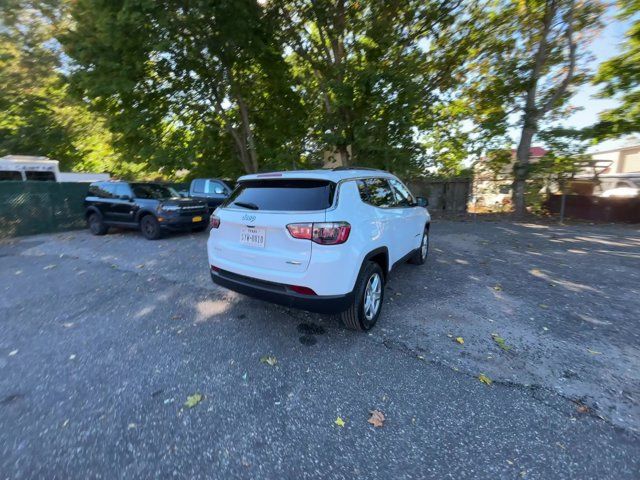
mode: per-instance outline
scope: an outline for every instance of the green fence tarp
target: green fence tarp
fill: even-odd
[[[0,183],[0,238],[20,236],[79,229],[85,226],[83,202],[88,190],[88,184],[81,183],[35,182],[4,181]]]

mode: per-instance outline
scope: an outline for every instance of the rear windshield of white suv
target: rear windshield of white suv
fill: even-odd
[[[335,187],[335,183],[325,180],[303,179],[270,179],[268,180],[251,180],[241,182],[225,203],[224,207],[245,208],[251,210],[278,211],[312,211],[328,209],[332,204]]]

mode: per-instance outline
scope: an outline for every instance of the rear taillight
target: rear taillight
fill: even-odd
[[[220,224],[220,218],[214,215],[211,215],[210,220],[210,227],[214,229],[215,229],[219,228]]]
[[[345,222],[323,222],[319,223],[300,223],[287,225],[288,232],[295,238],[311,240],[316,243],[324,245],[333,245],[345,243],[349,236],[351,227],[349,223]]]

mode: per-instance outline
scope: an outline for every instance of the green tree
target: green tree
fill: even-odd
[[[588,52],[586,48],[592,32],[599,27],[602,6],[598,1],[556,0],[505,0],[497,3],[495,8],[487,12],[484,24],[486,35],[480,42],[467,93],[470,102],[474,103],[478,124],[488,133],[495,132],[502,136],[510,125],[517,126],[520,130],[514,167],[513,199],[516,215],[525,214],[525,189],[530,170],[529,156],[533,140],[543,124],[558,117],[574,92],[575,87],[588,81]]]
[[[626,40],[623,45],[623,50],[621,54],[603,63],[600,68],[593,82],[604,86],[600,97],[607,98],[615,98],[620,100],[620,106],[604,112],[600,116],[600,122],[594,127],[595,135],[598,139],[615,138],[621,135],[640,132],[640,15],[640,0],[619,0],[621,10],[620,17],[626,19],[635,17],[635,20],[626,35]]]
[[[298,83],[307,113],[307,145],[317,156],[334,151],[336,159],[344,165],[357,164],[384,168],[401,172],[421,172],[429,159],[425,143],[436,142],[440,137],[432,136],[425,141],[424,134],[433,128],[438,118],[438,109],[448,102],[458,83],[458,77],[473,41],[474,9],[466,9],[467,3],[434,0],[360,1],[336,0],[273,0],[265,7],[284,20],[282,40],[290,53],[287,57]]]
[[[218,166],[230,166],[224,159],[230,156],[238,160],[228,173],[255,172],[262,168],[291,164],[300,154],[299,134],[301,109],[274,33],[279,23],[254,0],[207,0],[183,2],[140,0],[135,1],[77,0],[71,10],[74,24],[63,40],[66,52],[74,59],[74,84],[82,94],[92,99],[94,107],[108,115],[110,127],[121,134],[121,146],[141,160],[173,168],[202,168],[203,161],[211,171]]]
[[[106,171],[122,175],[134,174],[139,168],[122,161],[113,148],[111,135],[104,125],[104,120],[89,111],[86,104],[70,95],[67,81],[64,75],[64,61],[61,50],[56,38],[64,17],[64,3],[58,0],[35,2],[13,0],[3,2],[0,6],[2,17],[0,32],[0,134],[0,155],[11,154],[23,154],[49,157],[60,161],[61,168],[79,171]]]

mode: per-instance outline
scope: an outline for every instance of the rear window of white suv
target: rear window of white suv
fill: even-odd
[[[332,204],[335,188],[335,183],[327,180],[305,179],[271,179],[267,180],[250,180],[241,182],[223,206],[244,208],[253,210],[276,211],[312,211],[328,209]]]

